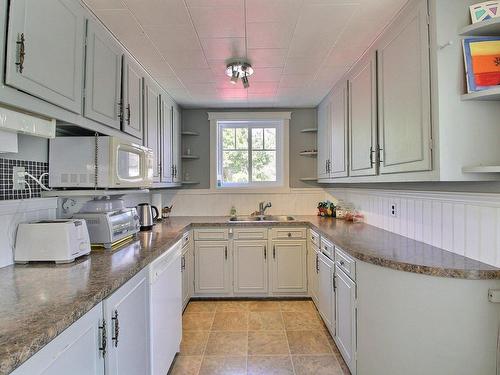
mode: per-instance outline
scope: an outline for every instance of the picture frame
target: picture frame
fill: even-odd
[[[489,37],[463,38],[463,47],[467,87],[468,93],[486,90],[493,88],[500,87],[500,36],[498,37]]]

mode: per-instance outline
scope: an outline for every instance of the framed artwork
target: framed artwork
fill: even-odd
[[[470,11],[471,15],[472,23],[475,23],[493,18],[500,17],[500,1],[487,1],[470,6]]]
[[[500,83],[500,37],[481,37],[477,38],[467,38],[463,39],[463,46],[468,93],[489,89],[495,87],[499,87]]]

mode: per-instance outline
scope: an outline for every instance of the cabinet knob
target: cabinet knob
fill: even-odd
[[[288,237],[291,237],[292,235],[289,231],[288,233]]]

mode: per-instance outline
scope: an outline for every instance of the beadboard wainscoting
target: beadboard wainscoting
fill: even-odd
[[[209,190],[203,190],[199,189],[162,191],[162,204],[164,206],[173,204],[172,216],[205,216],[209,215],[218,216],[228,216],[233,205],[236,209],[238,215],[248,215],[257,210],[260,201],[272,202],[272,207],[266,210],[267,214],[313,215],[317,213],[317,203],[327,198],[327,194],[323,189],[305,188],[298,188],[296,189],[290,189],[284,192],[220,192]]]
[[[365,213],[365,220],[368,224],[463,255],[496,266],[500,266],[500,194],[457,193],[447,192],[424,192],[359,189],[327,189],[328,193],[333,197],[353,203],[355,208]],[[394,203],[396,207],[396,216],[391,216],[391,207]]]
[[[8,266],[13,263],[13,251],[17,229],[19,223],[39,220],[56,219],[57,202],[57,198],[34,198],[36,199],[16,200],[12,200],[0,201],[0,267]]]

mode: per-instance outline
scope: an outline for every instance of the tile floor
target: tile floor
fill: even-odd
[[[345,375],[350,374],[339,352],[321,319],[312,301],[259,301],[191,301],[183,314],[183,337],[180,353],[177,357],[169,375],[313,375]]]

